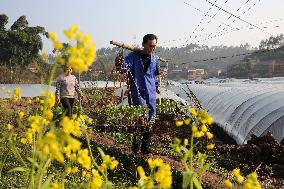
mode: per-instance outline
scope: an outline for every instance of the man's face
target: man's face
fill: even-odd
[[[144,48],[144,52],[147,52],[145,53],[150,54],[155,50],[157,43],[156,39],[152,40],[148,40],[146,43],[142,43],[142,45]]]

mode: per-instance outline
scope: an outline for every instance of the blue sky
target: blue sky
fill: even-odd
[[[68,28],[73,24],[78,24],[83,32],[93,35],[97,48],[110,46],[109,41],[113,39],[120,40],[129,43],[140,44],[144,34],[149,33],[154,33],[158,35],[160,45],[169,47],[186,45],[191,42],[196,42],[200,39],[205,39],[199,44],[205,44],[210,46],[219,45],[238,45],[247,42],[253,46],[257,46],[261,40],[273,35],[284,33],[284,0],[209,0],[223,8],[249,22],[255,24],[268,21],[274,22],[259,25],[259,27],[268,27],[262,30],[258,29],[250,29],[247,23],[237,20],[233,23],[233,18],[228,19],[229,15],[219,10],[215,7],[208,11],[211,6],[206,0],[103,0],[83,0],[79,1],[71,0],[50,0],[46,1],[34,0],[1,0],[0,7],[0,14],[6,14],[9,18],[9,26],[21,15],[26,15],[30,25],[33,26],[39,25],[45,27],[47,31],[53,31],[58,33],[59,39],[64,41],[63,30]],[[234,28],[244,27],[245,28],[210,40],[204,40],[212,33],[216,33],[229,28],[223,24],[228,24]],[[44,48],[50,51],[52,45],[48,40],[44,39]],[[202,36],[194,39],[188,37],[193,36],[193,31]],[[204,18],[199,27],[196,27],[203,17]],[[203,15],[207,12],[211,17]],[[214,19],[210,18],[216,14]],[[201,11],[198,11],[192,7],[194,7]],[[190,6],[183,2],[187,2]],[[222,24],[220,28],[217,27]]]

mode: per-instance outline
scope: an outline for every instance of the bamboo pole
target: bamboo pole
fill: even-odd
[[[126,49],[132,51],[142,51],[142,48],[136,47],[131,46],[133,45],[123,43],[116,40],[112,40],[111,42],[110,40],[110,44]],[[164,59],[158,56],[157,56],[159,61],[164,62],[168,62],[169,60]]]

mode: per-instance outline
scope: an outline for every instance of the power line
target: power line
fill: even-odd
[[[198,42],[209,41],[207,40],[213,39],[218,37],[223,36],[230,33],[241,30],[241,29],[248,28],[250,30],[254,29],[253,27],[249,26],[245,26],[238,29],[239,30],[234,29],[230,30],[227,30],[222,33],[223,32],[219,32],[215,33],[216,34],[211,37],[206,38],[202,40],[196,41]],[[266,29],[268,28],[272,28],[273,27],[264,26],[265,27],[261,27]],[[275,28],[279,28],[281,26],[277,25],[276,26],[272,26]],[[281,21],[282,19],[278,20],[275,21]],[[257,25],[259,25],[258,23]]]
[[[189,61],[183,62],[180,64],[186,64],[202,62],[217,60],[231,58],[237,57],[250,55],[255,54],[263,53],[273,51],[278,51],[284,49],[284,46],[283,46],[276,48],[272,49],[268,49],[260,50],[252,52],[245,53],[235,54],[228,56],[221,56],[215,57],[204,59]]]
[[[233,28],[235,27],[232,27],[232,26],[223,22],[221,22],[221,24],[217,27],[220,28],[221,28],[222,25],[228,26],[228,27]],[[183,2],[186,4],[192,7],[196,10],[200,12],[203,12],[197,8],[186,2]],[[210,18],[215,18],[215,17],[219,12],[221,9],[217,9],[219,10]],[[246,0],[246,2],[242,5],[244,5],[250,1],[251,0]],[[209,34],[207,38],[209,38],[213,33],[213,32]],[[237,11],[239,11],[242,7],[242,6],[239,7]],[[230,17],[226,20],[229,20],[231,18],[231,14]],[[212,20],[209,20],[211,21],[208,21],[209,24]],[[230,24],[234,23],[235,19],[234,21]],[[200,30],[202,32],[203,30],[204,29]],[[224,27],[222,31],[225,29]],[[224,2],[226,3],[229,1]],[[217,1],[213,2],[216,3],[216,2]],[[237,28],[236,28],[237,30],[239,29]],[[199,42],[198,40],[197,43]],[[216,18],[215,20],[217,20]],[[195,37],[196,39],[196,36]]]
[[[252,6],[253,8],[256,4],[255,2],[254,4],[247,9],[247,10],[242,13],[242,15],[246,14],[248,11],[252,9]],[[225,32],[229,30],[227,29],[226,31],[224,26],[223,29],[219,32],[217,33],[222,33],[225,29]],[[246,2],[242,5],[248,4],[246,3],[250,2],[250,0],[246,0]],[[241,5],[237,10],[237,13],[242,7]],[[233,24],[236,20],[235,18],[230,24]],[[230,20],[228,19],[232,18],[231,14],[227,20]],[[221,25],[217,28],[219,29],[221,26]],[[257,1],[260,2],[260,0]]]
[[[223,8],[215,4],[208,0],[204,0],[213,6],[220,9],[221,10],[226,13],[236,18],[241,21],[250,25],[256,28],[257,28],[262,31],[269,34],[269,35],[273,35],[267,32],[261,28],[260,28],[257,26],[241,18],[239,17],[241,16],[237,16],[229,12]]]
[[[207,12],[205,14],[199,22],[199,23],[195,28],[190,36],[190,39],[194,33],[195,35],[195,32],[203,22],[203,20],[210,14],[208,14],[211,9],[212,9],[212,5],[211,5]],[[172,58],[176,58],[175,57],[178,53],[180,51],[177,51],[173,56]],[[207,22],[207,23],[204,27],[203,25],[202,32],[204,30],[205,26],[209,24],[211,22]],[[216,3],[218,0],[213,1]],[[216,16],[217,12],[216,14],[213,16]],[[196,35],[195,38],[197,37]],[[189,43],[192,44],[194,43]]]
[[[213,35],[212,37],[208,37],[208,34],[203,34],[205,35],[200,34],[197,36],[198,38],[203,36],[206,38],[200,39],[196,42],[202,42],[219,37],[233,32],[242,30],[247,28],[251,30],[255,28],[250,26],[251,25],[245,25],[247,26],[240,27],[237,29],[236,29],[221,33],[217,32],[216,33],[212,33]],[[264,24],[263,28],[270,28],[274,27],[276,28],[280,27],[279,25],[268,27],[270,26],[264,25],[266,24],[270,24],[270,23],[282,21],[283,19],[279,18],[281,19],[276,19],[270,20],[263,22],[256,23],[260,28],[262,24],[263,26]],[[185,37],[177,39],[169,40],[161,43],[159,44],[164,44],[168,43],[173,42],[184,40],[186,41],[184,42],[188,42],[191,36],[189,37]],[[184,47],[190,44],[184,44],[179,47]],[[172,47],[168,49],[178,48],[177,46],[176,47]],[[191,44],[193,44],[192,42]]]
[[[222,31],[214,33],[212,31],[205,39],[201,40],[199,39],[202,35],[202,34],[197,35],[193,36],[191,35],[188,37],[181,38],[174,40],[170,40],[162,43],[160,44],[165,44],[167,43],[180,41],[184,40],[186,42],[193,39],[198,39],[195,43],[203,42],[207,40],[214,39],[215,37],[219,37],[230,33],[234,31],[238,31],[243,28],[235,27],[234,27],[230,25],[223,22],[221,22],[221,23],[231,28],[233,28],[227,32],[229,30],[225,30],[223,33],[224,29]],[[206,15],[206,13],[205,13],[196,7],[186,2],[182,2],[185,4],[189,6],[195,10],[202,13],[202,14]],[[208,14],[207,16],[213,19],[217,20],[215,17],[218,12],[216,12],[213,16]],[[253,6],[249,7],[248,10],[252,9],[250,8],[254,6],[255,6],[256,3],[254,3]],[[248,0],[243,4],[247,4],[249,2]],[[262,31],[263,29],[267,29],[269,27],[263,27]],[[238,7],[238,10],[241,9],[242,6],[241,5],[239,9]],[[259,24],[252,24],[257,26]],[[228,0],[226,0],[225,4],[226,2],[227,4]],[[209,37],[212,35],[213,35],[213,37]],[[193,42],[189,44],[194,44]],[[219,11],[222,9],[218,9]],[[222,25],[218,26],[221,27]],[[258,0],[259,3],[260,0]],[[234,22],[233,20],[232,24]],[[252,26],[250,25],[249,25],[250,27]],[[250,28],[251,29],[255,27]],[[181,46],[186,46],[184,45],[183,45]],[[176,47],[175,47],[173,48],[178,48]],[[260,24],[262,24],[261,22]],[[220,22],[219,20],[218,21]],[[234,28],[236,29],[233,29]]]
[[[218,12],[217,12],[212,16],[207,14],[207,16],[218,21],[219,22],[229,27],[233,28],[235,28],[230,25],[218,20],[215,18]],[[184,4],[185,4],[200,12],[206,16],[206,13],[202,11],[196,7],[192,5],[187,2],[184,2]],[[209,23],[208,21],[207,23]]]

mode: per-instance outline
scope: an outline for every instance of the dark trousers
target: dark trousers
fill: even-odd
[[[60,100],[62,104],[62,105],[64,108],[66,112],[66,116],[68,116],[71,120],[73,112],[73,108],[74,100],[76,99],[72,98],[68,98],[64,97],[65,98],[61,98],[61,100]]]

